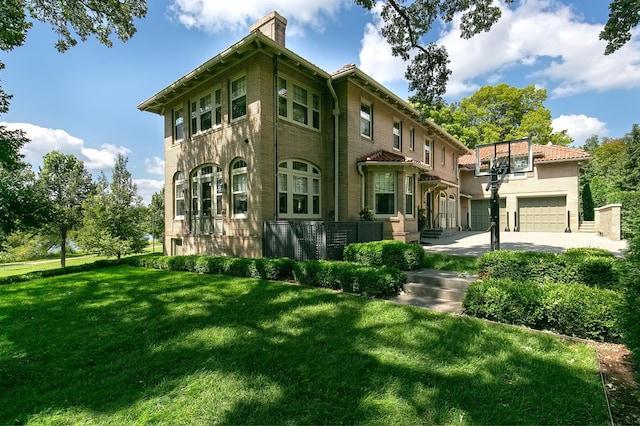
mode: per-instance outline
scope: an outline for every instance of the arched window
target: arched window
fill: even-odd
[[[184,179],[184,174],[181,172],[177,172],[174,177],[174,218],[177,220],[183,220],[185,213],[185,193],[186,191]]]
[[[196,233],[201,234],[219,233],[223,230],[217,228],[214,218],[222,215],[222,196],[223,192],[222,181],[222,171],[220,167],[213,165],[203,165],[192,172],[191,179],[191,212],[192,230]]]
[[[247,209],[247,182],[248,180],[247,165],[246,161],[242,159],[237,159],[232,163],[231,170],[232,202],[233,217],[238,218],[242,218],[246,217]]]
[[[320,218],[321,194],[321,174],[318,168],[307,162],[296,160],[289,160],[280,162],[278,179],[279,197],[278,201],[279,215],[282,217],[295,218]]]

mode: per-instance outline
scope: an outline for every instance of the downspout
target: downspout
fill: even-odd
[[[339,134],[339,118],[340,110],[338,104],[338,98],[331,82],[331,76],[327,80],[328,87],[334,100],[334,107],[333,111],[334,121],[334,183],[334,221],[338,223],[339,217],[339,198],[338,194],[339,186],[339,144],[338,140]]]
[[[278,124],[278,68],[277,64],[278,60],[277,55],[274,55],[273,60],[274,85],[273,87],[274,91],[273,102],[273,130],[274,152],[274,215],[275,221],[279,221],[279,209],[278,202],[279,204],[278,171],[278,134],[277,130]]]
[[[360,189],[361,197],[361,210],[365,208],[365,176],[363,170],[363,166],[358,164],[357,169],[359,174],[361,178],[361,191]]]

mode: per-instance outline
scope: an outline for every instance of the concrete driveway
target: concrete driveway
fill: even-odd
[[[627,246],[627,241],[614,241],[593,233],[554,233],[532,232],[500,232],[500,245],[502,250],[517,250],[551,252],[559,253],[564,251],[568,248],[578,248],[587,247],[600,248],[608,250],[618,257],[623,256]],[[422,244],[427,253],[437,253],[474,256],[478,256],[490,250],[490,232],[476,232],[464,231],[438,239],[434,239]]]

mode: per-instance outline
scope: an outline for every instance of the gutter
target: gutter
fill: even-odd
[[[339,198],[338,194],[339,188],[339,118],[340,110],[338,104],[338,98],[333,86],[332,85],[331,77],[327,78],[328,87],[334,100],[334,107],[333,111],[334,121],[334,221],[338,223],[339,217]]]

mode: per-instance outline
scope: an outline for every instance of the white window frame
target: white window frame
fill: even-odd
[[[411,127],[409,131],[409,149],[410,151],[414,151],[415,149],[415,128]]]
[[[223,215],[222,202],[223,191],[222,184],[222,168],[214,164],[205,164],[195,169],[191,174],[191,210],[190,212],[192,231],[198,234],[222,234],[222,219]],[[203,189],[203,184],[209,184],[210,192],[206,199]]]
[[[284,218],[291,218],[320,219],[322,210],[321,186],[322,178],[320,169],[311,163],[303,160],[295,159],[289,159],[280,162],[279,166],[278,181],[278,216]],[[304,205],[306,208],[306,212],[295,211],[302,207],[296,207],[297,202],[300,206]],[[305,165],[306,171],[300,168]]]
[[[393,217],[397,215],[397,177],[395,172],[391,171],[385,172],[376,172],[373,178],[374,210],[376,216],[388,218],[389,217]],[[378,195],[387,196],[392,193],[393,199],[392,212],[381,212],[379,208]],[[391,186],[389,187],[381,181],[380,181],[383,177],[386,179],[390,177],[392,178]]]
[[[319,131],[321,126],[321,97],[319,93],[291,78],[284,74],[278,74],[278,117],[304,127]],[[301,112],[299,111],[304,110],[303,116],[299,119],[296,111]],[[298,96],[303,93],[299,91],[304,91],[304,100]]]
[[[176,172],[174,176],[174,201],[173,205],[174,211],[174,220],[184,220],[185,216],[186,202],[186,183],[183,172]],[[181,211],[182,214],[177,214]],[[179,207],[181,204],[182,208]]]
[[[433,167],[433,141],[430,139],[425,139],[424,146],[424,161],[428,166]]]
[[[185,124],[186,118],[184,112],[184,106],[180,106],[173,109],[172,114],[172,128],[174,143],[179,143],[185,139],[185,131],[186,133]],[[181,119],[180,123],[177,122]]]
[[[232,217],[238,219],[243,219],[247,217],[248,211],[248,168],[246,160],[242,158],[238,158],[231,163],[231,207]],[[239,203],[239,200],[244,203],[244,209],[237,211]]]
[[[406,175],[405,178],[405,215],[408,217],[414,217],[415,183],[415,179],[414,175]]]
[[[240,75],[230,81],[229,85],[230,111],[231,121],[239,120],[247,116],[248,112],[247,95],[247,80],[246,75]],[[238,101],[244,98],[244,113],[236,116],[236,112],[234,107]],[[235,91],[233,90],[234,84],[241,80],[244,80],[244,86],[241,91],[239,88]]]
[[[193,136],[221,127],[221,120],[222,116],[221,111],[221,88],[218,87],[210,91],[202,93],[190,100],[189,106],[190,124],[190,134]],[[202,127],[202,122],[203,118],[208,112],[210,115],[210,126],[203,130]],[[209,109],[204,108],[203,101],[208,97],[210,98]]]
[[[393,124],[393,149],[398,151],[402,151],[402,121],[394,119]]]
[[[373,139],[373,104],[362,99],[360,109],[360,134],[361,136],[369,139]],[[368,111],[362,111],[367,107]]]

